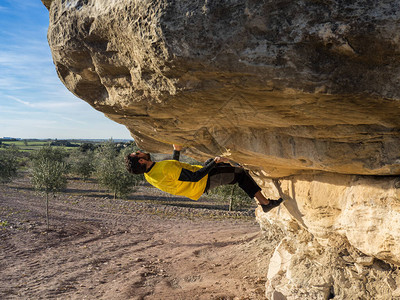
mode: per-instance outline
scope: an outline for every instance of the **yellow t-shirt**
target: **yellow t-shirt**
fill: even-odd
[[[148,182],[155,187],[161,190],[174,195],[179,195],[187,197],[193,200],[198,200],[205,190],[207,183],[208,175],[205,176],[197,182],[185,181],[179,180],[182,170],[185,169],[194,172],[202,168],[202,166],[196,165],[192,165],[174,160],[166,160],[155,163],[148,173],[143,174]]]

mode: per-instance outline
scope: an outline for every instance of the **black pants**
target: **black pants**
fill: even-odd
[[[249,196],[250,198],[254,198],[254,195],[259,191],[261,191],[261,189],[256,183],[246,170],[240,167],[235,167],[228,164],[219,164],[210,171],[205,192],[222,185],[234,184],[238,183],[239,187],[243,189]]]

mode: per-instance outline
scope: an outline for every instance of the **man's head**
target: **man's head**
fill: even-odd
[[[144,174],[147,169],[147,168],[151,162],[150,154],[149,153],[145,153],[141,151],[137,151],[134,153],[129,154],[126,158],[125,158],[127,170],[131,173],[136,174]]]

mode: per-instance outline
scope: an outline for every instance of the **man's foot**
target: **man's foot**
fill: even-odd
[[[260,205],[262,208],[264,213],[266,213],[273,209],[274,208],[280,205],[283,201],[282,197],[277,200],[270,200],[269,198],[269,203],[267,204],[260,204]]]

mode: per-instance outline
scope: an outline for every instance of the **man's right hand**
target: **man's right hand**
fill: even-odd
[[[220,163],[229,163],[229,159],[224,157],[222,157],[218,156],[214,158],[214,160],[217,164]]]

